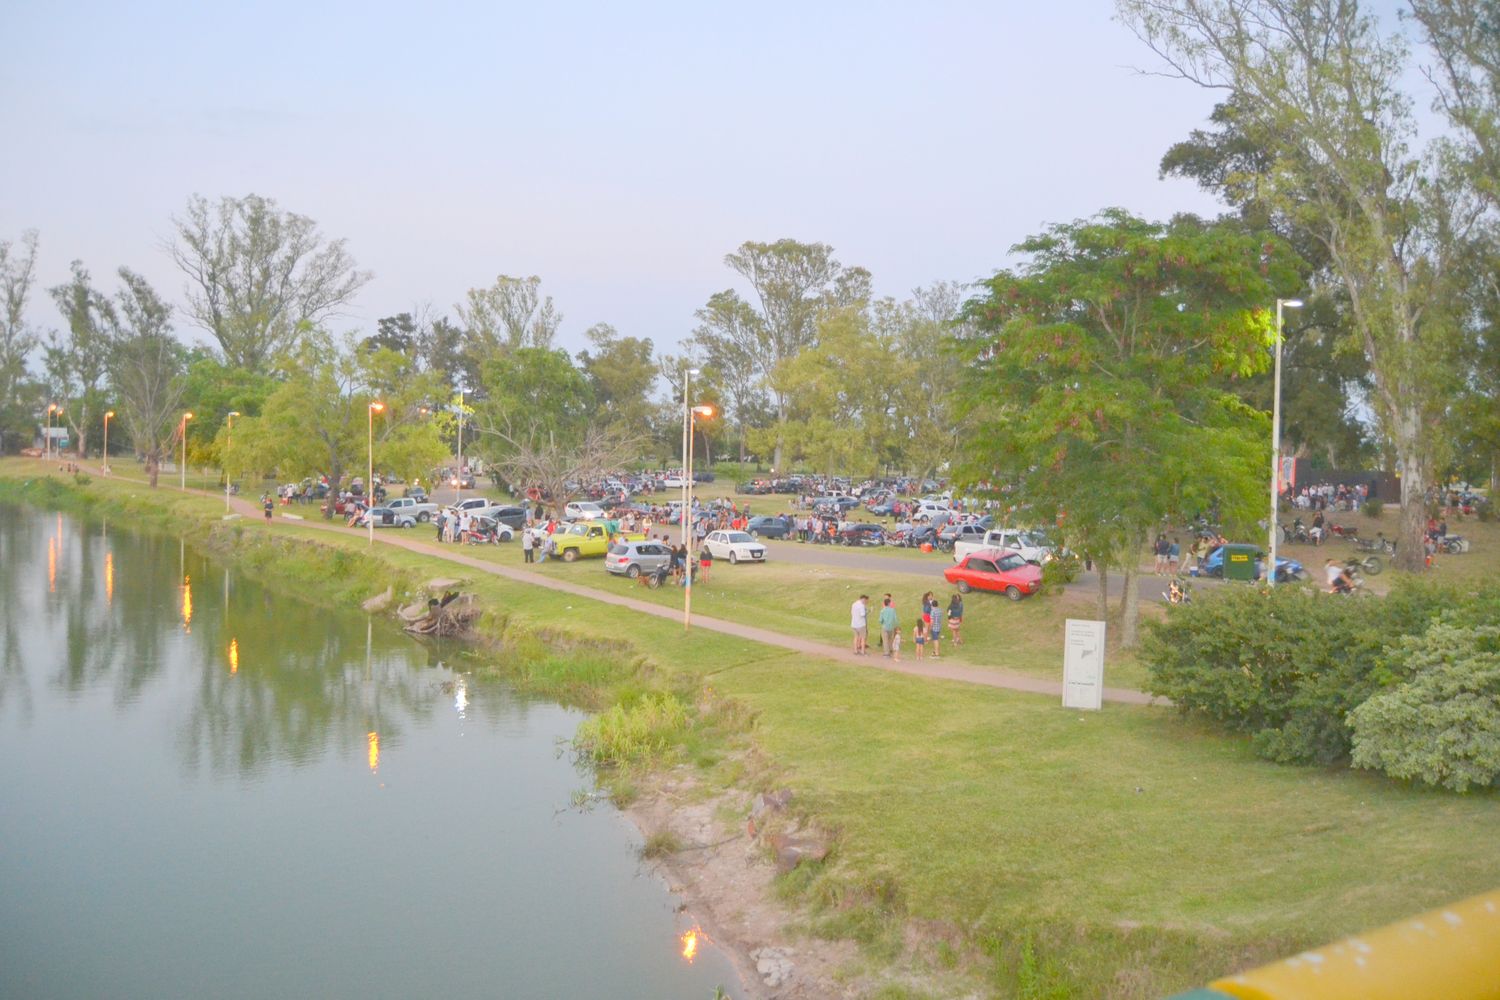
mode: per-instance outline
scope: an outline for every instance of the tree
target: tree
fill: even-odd
[[[586,427],[580,438],[570,441],[553,432],[524,426],[487,426],[483,432],[499,440],[501,457],[492,464],[517,491],[534,486],[558,511],[578,494],[579,485],[599,478],[639,455],[640,437],[619,428]]]
[[[460,303],[455,308],[466,331],[483,349],[484,354],[528,348],[550,349],[563,316],[556,311],[551,297],[540,295],[540,277],[517,278],[501,274],[488,289],[470,289],[466,294],[466,303]]]
[[[37,230],[27,230],[22,234],[19,247],[7,240],[0,240],[0,364],[0,454],[4,454],[6,433],[13,428],[33,424],[32,415],[19,412],[19,390],[25,379],[27,359],[37,343],[37,338],[25,320],[26,307],[33,281],[38,241]]]
[[[119,416],[137,452],[143,459],[151,488],[157,487],[161,462],[180,414],[179,406],[183,388],[183,347],[171,333],[171,307],[161,300],[144,278],[123,267],[118,273],[124,286],[117,295],[112,317],[112,352],[111,375]]]
[[[1444,158],[1417,161],[1408,150],[1415,133],[1409,99],[1398,89],[1407,54],[1401,38],[1381,36],[1377,22],[1352,0],[1116,0],[1123,20],[1184,80],[1231,91],[1260,124],[1256,133],[1266,141],[1274,163],[1260,178],[1270,200],[1323,245],[1348,299],[1354,337],[1369,361],[1374,389],[1371,400],[1382,433],[1390,443],[1401,480],[1402,519],[1398,565],[1413,571],[1423,569],[1426,488],[1429,481],[1432,433],[1449,389],[1462,326],[1448,295],[1453,267],[1480,213]]]
[[[1428,75],[1439,88],[1438,106],[1446,113],[1463,138],[1470,180],[1491,203],[1500,206],[1500,0],[1410,0],[1411,16],[1420,24],[1439,63]]]
[[[294,348],[311,327],[347,305],[372,274],[357,270],[342,238],[325,242],[313,219],[278,209],[275,201],[251,193],[243,198],[223,197],[215,206],[196,194],[189,201],[185,217],[172,219],[177,236],[167,247],[175,263],[188,276],[188,314],[217,339],[228,364],[261,373],[268,372],[281,354]]]
[[[963,373],[962,350],[975,333],[963,320],[963,289],[956,283],[940,282],[913,290],[912,300],[902,304],[884,303],[876,309],[875,326],[891,328],[896,357],[906,363],[905,369],[895,367],[895,379],[887,384],[871,371],[871,377],[891,386],[896,413],[904,424],[896,438],[904,443],[895,456],[905,468],[918,474],[923,481],[933,475],[939,465],[957,453],[967,431],[957,403]]]
[[[657,379],[653,342],[648,338],[622,337],[608,323],[598,323],[585,332],[594,350],[581,352],[577,358],[592,391],[597,418],[608,425],[617,424],[638,435],[649,422],[651,407],[650,398]]]
[[[66,334],[52,334],[45,351],[44,365],[56,398],[64,402],[64,416],[74,432],[79,456],[86,456],[89,434],[107,408],[102,394],[111,354],[110,332],[114,322],[112,305],[105,295],[93,288],[90,275],[80,260],[71,263],[72,281],[48,290],[68,324]]]
[[[726,256],[724,263],[750,283],[759,305],[758,311],[732,290],[716,293],[697,314],[699,325],[693,336],[709,355],[717,351],[735,367],[722,370],[739,372],[738,365],[750,365],[771,394],[776,412],[772,468],[780,472],[784,467],[784,427],[789,417],[790,399],[777,374],[781,364],[816,345],[819,318],[827,311],[867,301],[870,294],[870,276],[862,267],[847,268],[834,259],[832,248],[824,244],[806,244],[784,238],[774,243],[745,242],[737,251]]]
[[[1039,521],[1063,520],[1069,544],[1103,566],[1123,569],[1122,645],[1136,644],[1138,624],[1136,568],[1142,546],[1165,518],[1182,518],[1216,504],[1228,524],[1252,525],[1263,504],[1269,441],[1265,419],[1218,386],[1219,375],[1249,376],[1267,364],[1268,320],[1264,304],[1274,298],[1277,282],[1295,280],[1295,272],[1279,245],[1187,218],[1160,226],[1112,209],[1091,220],[1056,226],[1013,249],[1031,258],[1019,273],[1001,272],[985,283],[986,294],[967,303],[964,316],[977,330],[963,387],[965,411],[976,426],[961,452],[965,479],[1009,483]]]
[[[188,460],[196,465],[225,467],[223,448],[229,413],[236,412],[243,418],[259,416],[266,401],[279,384],[272,376],[225,364],[206,349],[189,349],[181,406],[195,415],[188,427]]]

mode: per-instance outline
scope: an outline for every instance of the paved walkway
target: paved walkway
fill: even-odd
[[[708,616],[694,615],[691,621],[695,627],[846,664],[923,677],[955,681],[1061,698],[1062,682],[996,668],[984,669],[930,662],[890,661],[879,655],[857,656],[847,647],[830,645]],[[542,587],[680,622],[681,610],[468,556],[454,546],[421,541],[406,532],[379,529],[374,534],[379,543],[438,558],[468,568],[521,583]],[[296,518],[297,525],[334,532],[348,538],[351,532],[338,520],[324,521],[316,505],[288,508],[277,505],[276,523]],[[1105,687],[1102,694],[1105,701],[1126,704],[1166,704],[1137,690]],[[263,510],[254,502],[236,496],[230,501],[233,510],[248,520],[263,521]],[[890,558],[871,568],[887,571],[895,569],[906,560]],[[215,499],[223,499],[222,493],[194,489],[187,492]],[[919,563],[925,573],[932,568]]]

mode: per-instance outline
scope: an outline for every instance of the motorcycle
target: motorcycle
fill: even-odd
[[[1284,543],[1296,543],[1307,544],[1312,540],[1307,528],[1299,518],[1290,525],[1280,525]]]
[[[1377,553],[1394,556],[1396,548],[1396,543],[1385,538],[1383,533],[1377,533],[1377,538],[1372,540],[1356,538],[1355,542],[1357,551]]]
[[[1332,536],[1351,541],[1358,541],[1358,530],[1357,526],[1351,526],[1347,527],[1334,523],[1328,526],[1328,530]]]
[[[1436,539],[1437,547],[1447,554],[1460,554],[1467,553],[1470,549],[1470,542],[1462,536],[1456,535],[1446,535]]]

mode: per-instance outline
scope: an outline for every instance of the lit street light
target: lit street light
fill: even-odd
[[[115,411],[109,410],[104,414],[103,435],[102,468],[102,472],[106,475],[110,473],[108,455],[109,420],[115,416]]]
[[[181,439],[181,466],[180,470],[181,478],[181,489],[185,491],[186,487],[185,479],[186,475],[186,423],[193,418],[193,414],[185,411],[180,422],[179,431]]]
[[[698,417],[708,419],[714,417],[715,411],[711,405],[699,405],[691,408],[689,412],[689,432],[685,466],[685,477],[688,502],[687,507],[690,507],[693,482],[692,468],[693,462],[693,435]],[[686,553],[686,572],[684,586],[684,630],[688,630],[690,626],[690,611],[693,569],[693,554],[689,546]]]
[[[373,547],[373,538],[374,520],[370,513],[373,509],[374,490],[373,475],[373,417],[376,412],[383,411],[384,407],[383,403],[377,401],[369,404],[368,413],[367,439],[368,443],[368,465],[366,485],[366,495],[368,503],[366,513],[366,517],[368,528],[368,545]]]
[[[62,414],[62,407],[54,403],[49,403],[47,409],[47,422],[46,437],[44,441],[44,459],[50,460],[54,454],[52,430],[53,413]]]
[[[231,506],[231,476],[229,468],[229,457],[232,447],[232,427],[233,419],[241,415],[239,411],[229,411],[226,420],[226,442],[224,468],[224,473],[226,482],[225,489],[226,513],[230,512]]]
[[[1283,324],[1283,307],[1297,309],[1303,306],[1302,299],[1276,299],[1276,325],[1273,398],[1272,454],[1272,471],[1270,486],[1269,552],[1267,573],[1268,585],[1274,587],[1276,580],[1277,545],[1279,530],[1279,502],[1281,466],[1280,445],[1280,421]]]

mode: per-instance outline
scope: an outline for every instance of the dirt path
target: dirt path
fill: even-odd
[[[1063,683],[997,668],[981,669],[952,665],[888,660],[880,656],[855,656],[851,650],[708,616],[693,615],[692,626],[847,664],[912,675],[1060,697]],[[680,610],[464,555],[458,546],[420,541],[396,529],[376,530],[376,542],[448,561],[477,571],[618,606],[665,619],[681,620]],[[1145,693],[1129,689],[1105,687],[1102,695],[1105,701],[1129,704],[1152,704],[1153,698]],[[348,536],[350,531],[338,522],[325,522],[310,505],[311,516],[296,521],[300,525]],[[233,508],[247,518],[259,520],[263,514],[253,503],[235,498]],[[277,507],[277,520],[285,519],[284,508]]]

